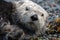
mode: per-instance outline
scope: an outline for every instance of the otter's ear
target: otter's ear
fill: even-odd
[[[21,7],[19,6],[23,5],[24,2],[18,1],[16,4],[17,7]]]

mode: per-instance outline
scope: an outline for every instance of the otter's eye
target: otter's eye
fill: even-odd
[[[28,9],[30,8],[26,7],[26,11],[30,10]]]
[[[44,16],[44,14],[41,14],[41,16]]]

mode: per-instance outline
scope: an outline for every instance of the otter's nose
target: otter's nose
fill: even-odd
[[[32,22],[33,21],[37,21],[38,20],[38,16],[36,14],[32,16],[31,17]]]

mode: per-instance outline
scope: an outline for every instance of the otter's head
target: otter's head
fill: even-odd
[[[31,1],[22,1],[21,3],[21,1],[17,3],[16,7],[18,14],[17,14],[19,19],[21,22],[30,24],[31,23],[37,27],[38,29],[39,30],[43,30],[40,32],[44,32],[43,29],[46,30],[46,27],[44,26],[47,18],[48,16],[48,14],[42,7]]]
[[[44,19],[43,20],[45,21],[48,16],[48,14],[42,7],[31,1],[25,1],[27,2],[23,1],[21,3],[21,1],[17,3],[16,7],[18,14],[17,14],[19,17],[21,22],[23,22],[27,23],[36,21]]]

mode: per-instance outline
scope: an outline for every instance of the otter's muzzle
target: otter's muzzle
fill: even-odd
[[[36,14],[32,16],[31,17],[32,22],[33,21],[37,21],[38,20],[38,16]]]

